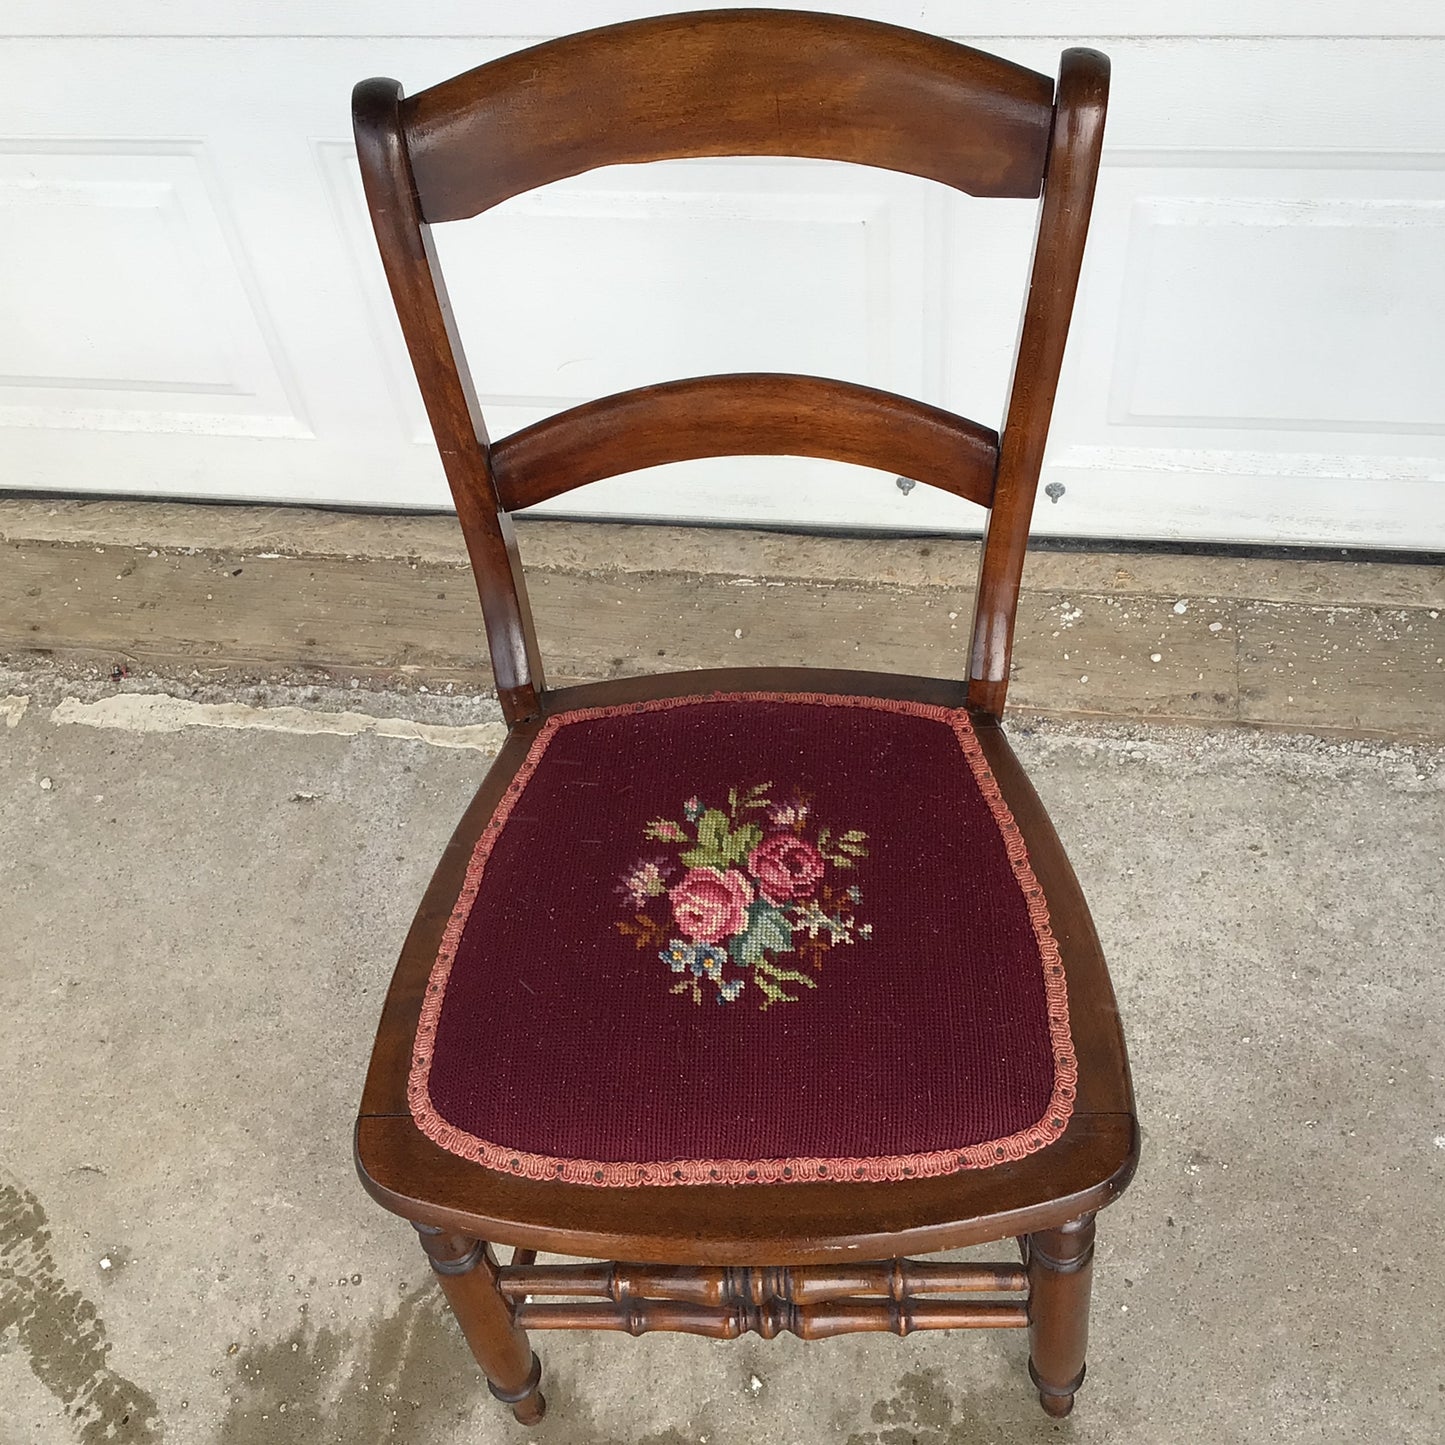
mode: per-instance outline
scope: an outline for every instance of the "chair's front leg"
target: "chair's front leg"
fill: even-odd
[[[545,1400],[539,1390],[540,1362],[531,1350],[525,1333],[515,1324],[509,1304],[497,1287],[498,1264],[488,1243],[416,1223],[421,1242],[451,1308],[494,1397],[512,1406],[516,1419],[525,1425],[539,1422],[545,1411]]]
[[[1070,1221],[1057,1229],[1037,1232],[1028,1237],[1030,1348],[1030,1372],[1045,1412],[1058,1418],[1067,1415],[1073,1408],[1074,1394],[1084,1379],[1095,1232],[1093,1214]]]

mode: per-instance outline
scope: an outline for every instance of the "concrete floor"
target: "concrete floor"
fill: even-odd
[[[488,1398],[436,1294],[408,1229],[365,1199],[350,1170],[350,1127],[379,1000],[415,899],[486,758],[481,751],[395,738],[203,727],[161,733],[156,710],[54,721],[57,701],[112,691],[38,674],[0,676],[0,728],[0,938],[0,1401],[2,1445],[84,1442],[600,1442],[980,1445],[984,1442],[1438,1442],[1445,1438],[1444,1022],[1440,961],[1445,755],[1400,747],[1255,735],[1056,724],[1013,731],[1081,872],[1111,959],[1133,1051],[1146,1151],[1136,1183],[1102,1219],[1090,1375],[1072,1420],[1060,1426],[1039,1413],[1024,1373],[1025,1340],[1016,1333],[733,1342],[568,1335],[540,1338],[549,1420],[526,1432]],[[495,717],[485,704],[409,696],[275,693],[242,701],[475,722]],[[294,727],[294,717],[242,709],[193,717]]]

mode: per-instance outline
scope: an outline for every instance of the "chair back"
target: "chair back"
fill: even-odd
[[[607,476],[670,462],[720,455],[805,455],[887,468],[989,508],[968,671],[968,706],[997,717],[1003,710],[1024,550],[1079,274],[1101,149],[1109,76],[1107,57],[1088,48],[1064,51],[1057,80],[951,41],[861,19],[780,10],[736,9],[653,17],[567,36],[504,57],[406,98],[393,80],[364,80],[353,92],[353,117],[363,180],[383,263],[476,574],[499,698],[511,724],[542,710],[543,675],[509,513]],[[816,157],[911,173],[976,196],[1042,198],[1031,276],[1002,431],[882,390],[817,377],[764,373],[701,377],[635,389],[581,405],[492,443],[485,428],[430,235],[431,225],[475,216],[515,194],[604,165],[720,155]]]

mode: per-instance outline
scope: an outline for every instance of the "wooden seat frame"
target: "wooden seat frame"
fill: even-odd
[[[1108,60],[1091,49],[1064,51],[1058,81],[945,40],[863,20],[786,11],[726,10],[645,19],[545,42],[405,98],[394,80],[365,80],[352,96],[358,152],[376,238],[476,573],[495,681],[510,734],[448,845],[407,938],[383,1011],[355,1132],[356,1167],[373,1198],[412,1222],[493,1394],[529,1424],[545,1409],[527,1329],[681,1330],[723,1338],[790,1331],[808,1340],[842,1333],[993,1326],[1030,1330],[1030,1371],[1048,1413],[1067,1414],[1084,1372],[1095,1214],[1125,1187],[1137,1163],[1138,1134],[1125,1049],[1110,981],[1086,904],[1054,829],[1000,729],[1024,549],[1085,241],[1106,115]],[[1058,1141],[1017,1161],[942,1177],[887,1182],[599,1188],[495,1173],[438,1148],[413,1123],[405,1090],[423,991],[476,840],[547,716],[561,710],[721,691],[863,694],[967,708],[1047,897],[1065,968],[1079,1077],[1075,1110]],[[881,391],[812,377],[762,374],[698,378],[635,390],[577,407],[492,444],[483,424],[430,237],[430,224],[472,216],[521,191],[601,165],[686,156],[779,154],[839,160],[910,172],[980,196],[1041,197],[1039,229],[1003,431]],[[509,512],[622,471],[705,455],[814,455],[896,470],[988,507],[989,516],[966,681],[781,667],[672,674],[555,690],[545,687]],[[922,1263],[905,1256],[1017,1237],[1023,1264]],[[536,1265],[536,1251],[645,1264]],[[505,1265],[492,1247],[514,1247]]]

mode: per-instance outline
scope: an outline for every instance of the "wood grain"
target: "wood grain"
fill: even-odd
[[[872,388],[810,376],[756,373],[693,378],[624,392],[565,411],[504,438],[491,448],[491,461],[502,505],[513,510],[541,503],[574,487],[633,470],[702,457],[777,455],[812,456],[894,471],[985,506],[992,502],[999,440],[993,431],[941,409]]]
[[[1242,609],[1238,618],[1239,720],[1276,725],[1284,718],[1305,729],[1445,738],[1445,614],[1440,609],[1342,608],[1321,609],[1314,627],[1299,627],[1296,609],[1256,604]]]
[[[466,218],[521,192],[595,167],[679,157],[719,155],[799,156],[858,163],[925,176],[979,196],[1037,196],[1052,113],[1049,79],[997,57],[898,27],[832,15],[739,9],[665,16],[565,37],[511,54],[408,98],[406,119],[424,215],[431,222]]]
[[[1080,271],[1102,147],[1110,74],[1109,59],[1097,51],[1078,48],[1063,53],[1033,262],[1000,449],[995,497],[988,521],[976,601],[970,667],[969,705],[1001,717],[1008,689],[1015,614],[1030,523]]]
[[[362,81],[353,91],[353,122],[363,182],[383,264],[467,545],[481,603],[498,698],[508,722],[535,717],[543,684],[542,669],[511,521],[499,505],[489,461],[489,441],[429,231],[422,220],[401,119],[401,88],[391,80]]]

